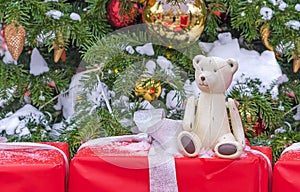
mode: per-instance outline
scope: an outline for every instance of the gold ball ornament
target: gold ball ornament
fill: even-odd
[[[145,8],[143,14],[143,22],[147,24],[150,30],[157,36],[161,39],[161,43],[166,46],[170,47],[183,48],[197,41],[203,31],[207,13],[205,4],[203,0],[185,0],[165,1],[165,4],[161,1],[152,0],[148,0]]]
[[[18,59],[21,54],[23,50],[26,36],[26,32],[22,25],[18,25],[13,22],[12,23],[6,26],[4,30],[5,38],[7,45],[7,47],[12,56],[12,57],[14,60],[18,60]]]
[[[137,97],[141,97],[146,100],[150,102],[151,102],[157,99],[160,95],[162,90],[161,85],[159,81],[156,81],[152,79],[143,79],[139,81],[138,81],[135,86],[135,96]]]

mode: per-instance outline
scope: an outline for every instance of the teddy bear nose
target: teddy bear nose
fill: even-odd
[[[205,77],[203,76],[202,76],[199,78],[203,81],[205,81]]]

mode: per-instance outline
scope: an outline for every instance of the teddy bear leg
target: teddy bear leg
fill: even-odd
[[[200,149],[202,145],[200,140],[198,136],[195,133],[186,131],[182,131],[178,136],[177,138],[178,146],[179,150],[183,153],[183,155],[190,157],[194,157],[199,155]]]
[[[225,134],[218,139],[218,143],[215,145],[214,150],[217,156],[221,157],[222,158],[234,159],[239,157],[241,154],[243,150],[242,144],[236,141],[232,133],[227,133],[229,134]]]

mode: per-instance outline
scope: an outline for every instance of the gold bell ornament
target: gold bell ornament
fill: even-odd
[[[159,81],[156,81],[152,79],[142,79],[142,80],[136,83],[135,88],[135,96],[144,98],[146,100],[150,102],[151,102],[157,99],[160,95],[162,90],[161,85]]]
[[[17,24],[13,22],[12,23],[6,26],[4,30],[4,34],[8,50],[12,56],[12,58],[16,61],[17,61],[23,50],[26,36],[26,32],[23,26]]]
[[[203,31],[206,19],[207,13],[205,4],[203,0],[184,0],[164,1],[148,0],[145,8],[143,14],[143,22],[146,23],[150,31],[157,35],[161,39],[160,42],[165,46],[179,48],[184,48],[197,41]]]

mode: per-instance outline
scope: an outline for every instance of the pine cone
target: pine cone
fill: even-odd
[[[14,60],[18,60],[18,59],[22,52],[24,47],[26,32],[22,25],[17,25],[13,23],[12,23],[8,25],[7,25],[4,30],[4,34],[8,49],[12,56]]]

